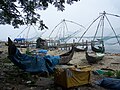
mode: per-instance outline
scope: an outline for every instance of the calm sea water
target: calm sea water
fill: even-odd
[[[120,46],[118,45],[105,45],[105,51],[111,53],[120,53]]]
[[[109,40],[104,40],[105,50],[106,53],[120,53],[120,45],[117,43],[115,42],[118,42],[116,38],[113,38]],[[72,39],[69,40],[68,43],[71,42],[73,42],[73,39],[74,39],[76,43],[79,39],[73,38]],[[83,39],[85,43],[86,40],[91,41],[93,39],[91,38],[86,38],[88,39],[84,38]],[[118,39],[120,43],[120,38],[118,38]],[[81,41],[82,41],[82,40],[81,39]],[[115,43],[117,44],[114,44]]]
[[[116,38],[113,38],[109,40],[104,40],[105,44],[106,52],[115,53],[120,53],[120,43],[119,45],[120,41],[120,37],[119,39],[118,37],[119,43],[116,42],[118,42]],[[111,43],[111,44],[110,45],[110,43]],[[115,43],[117,44],[114,44]]]

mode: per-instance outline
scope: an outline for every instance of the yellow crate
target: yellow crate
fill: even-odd
[[[77,68],[72,67],[74,68],[56,68],[54,76],[54,80],[55,84],[59,85],[63,87],[68,88],[77,86],[84,85],[90,83],[90,79],[91,67],[87,67]]]

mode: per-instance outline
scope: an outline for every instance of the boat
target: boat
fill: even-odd
[[[15,38],[14,41],[14,45],[15,43],[16,47],[21,48],[27,48],[29,46],[29,42],[27,42],[25,38]]]
[[[88,51],[86,51],[86,58],[89,64],[94,64],[103,59],[104,55],[104,53],[95,53],[90,55]]]
[[[104,53],[105,51],[105,49],[103,41],[102,42],[102,46],[98,46],[98,47],[99,48],[95,47],[93,40],[91,43],[91,47],[92,51],[99,53]]]
[[[74,53],[73,50],[74,52],[74,46],[69,52],[56,56],[47,55],[43,57],[41,56],[35,55],[33,56],[25,54],[22,54],[12,41],[8,36],[8,45],[7,43],[8,47],[8,58],[17,66],[21,69],[27,72],[34,73],[44,73],[42,72],[53,73],[54,71],[54,67],[57,65],[62,64],[66,64],[71,60]]]
[[[72,61],[73,54],[74,56],[74,51],[75,47],[73,45],[72,48],[70,51],[60,55],[61,59],[59,63],[60,64],[67,64],[71,59]]]
[[[83,52],[87,50],[87,47],[83,48],[80,48],[74,47],[74,51],[77,52]]]

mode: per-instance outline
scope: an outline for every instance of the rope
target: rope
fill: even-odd
[[[38,36],[38,32],[34,26],[32,25],[34,29]]]
[[[104,29],[104,15],[102,18],[102,34],[101,38],[103,41],[103,37],[104,31],[103,33]]]
[[[119,15],[112,14],[106,13],[105,14],[113,16],[120,17]]]
[[[58,26],[64,21],[62,21],[58,24],[57,24],[50,34],[49,37],[50,39],[50,37],[54,31],[57,27]]]
[[[116,33],[109,20],[106,15],[104,15],[106,18],[110,26],[114,33],[117,40],[120,46],[120,43]]]
[[[79,30],[78,30],[73,33],[64,38],[59,39],[61,40],[65,40],[68,41],[69,39],[77,34],[78,34]]]
[[[27,36],[26,38],[28,39],[28,35],[30,30],[31,24],[28,29]]]
[[[86,29],[84,26],[72,21],[66,20],[65,21],[73,23],[80,26],[81,27],[85,29]]]
[[[103,38],[103,40],[107,40],[106,41],[110,39],[116,38],[116,36],[107,36]],[[118,33],[117,38],[120,38],[119,34]]]
[[[64,21],[67,32],[68,30],[67,23]]]
[[[115,45],[119,43],[117,42],[113,43],[105,43],[108,45]]]
[[[56,37],[55,35],[55,39],[58,38],[59,38],[59,34],[60,30],[61,27],[60,27],[57,32]]]
[[[65,28],[64,26],[63,29],[65,29],[66,28],[68,32],[68,29],[66,21],[67,22],[68,22],[78,25],[83,28],[86,29],[84,26],[72,21],[67,20],[63,19],[60,23],[56,25],[50,34],[49,37],[50,39],[50,37],[56,28],[62,23],[64,23]],[[63,32],[63,36],[64,38],[65,31],[64,30],[62,31],[61,29],[62,34]]]
[[[96,37],[98,31],[102,18],[101,18],[97,26],[97,27],[93,40],[94,41]]]
[[[101,15],[95,19],[86,30],[83,34],[78,41],[78,42],[82,39],[84,35],[89,29],[97,19],[98,19],[103,15]]]
[[[25,29],[22,30],[17,36],[17,37],[21,35],[19,34],[21,34],[25,31],[24,30],[28,28],[28,26],[26,26]]]

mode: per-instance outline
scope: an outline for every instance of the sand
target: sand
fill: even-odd
[[[94,70],[102,68],[110,68],[114,70],[119,70],[120,68],[120,54],[117,54],[105,53],[105,55],[103,59],[103,60],[100,61],[96,64],[92,64],[91,66],[93,67],[93,71]],[[76,65],[80,65],[84,66],[85,65],[89,65],[89,64],[86,59],[85,54],[85,52],[75,52],[73,57],[71,61],[68,63]],[[56,51],[49,51],[48,54],[53,55],[59,55],[68,51],[54,50]]]

